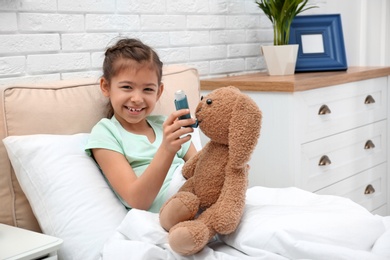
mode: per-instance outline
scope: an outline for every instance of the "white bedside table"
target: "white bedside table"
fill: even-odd
[[[3,224],[0,224],[0,259],[4,260],[29,259],[48,259],[52,260],[57,259],[57,251],[60,247],[63,241],[62,239],[57,238],[31,231],[7,225]]]

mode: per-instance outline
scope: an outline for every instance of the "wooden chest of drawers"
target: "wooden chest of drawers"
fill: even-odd
[[[338,195],[350,198],[374,213],[384,215],[390,215],[388,163],[388,104],[390,68],[351,68],[346,72],[297,73],[293,76],[268,76],[262,73],[205,80],[201,81],[202,92],[206,93],[215,88],[230,85],[236,86],[255,100],[264,114],[260,140],[251,159],[250,186],[260,185],[271,187],[283,187],[294,186],[320,194]]]

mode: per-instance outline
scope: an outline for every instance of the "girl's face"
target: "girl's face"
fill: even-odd
[[[148,65],[143,65],[141,66],[134,67],[127,69],[122,69],[116,76],[112,77],[111,82],[107,82],[105,79],[101,79],[101,87],[104,95],[109,97],[113,108],[115,117],[125,129],[132,131],[145,127],[146,123],[145,119],[153,110],[163,90],[163,84],[159,86],[156,71],[150,69]]]

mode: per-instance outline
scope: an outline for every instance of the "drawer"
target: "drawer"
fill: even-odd
[[[316,191],[325,187],[333,184],[386,161],[387,138],[386,131],[387,120],[383,120],[378,122],[315,141],[301,145],[301,173],[296,181],[301,188],[311,191]]]
[[[388,216],[387,209],[387,204],[386,204],[382,206],[381,207],[376,209],[370,212],[373,214],[376,215],[384,216]]]
[[[386,204],[387,197],[387,177],[386,172],[387,164],[383,163],[375,167],[353,176],[316,192],[317,194],[336,195],[349,198],[359,204],[363,206],[370,211],[376,210],[382,207]]]
[[[302,122],[303,135],[301,137],[301,142],[307,142],[344,131],[385,119],[387,115],[387,76],[381,78],[377,78],[329,87],[322,88],[298,93],[299,98],[297,100]]]

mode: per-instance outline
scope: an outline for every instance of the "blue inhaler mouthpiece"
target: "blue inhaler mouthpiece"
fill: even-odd
[[[184,91],[183,90],[179,90],[175,92],[175,101],[174,99],[176,110],[185,109],[189,109],[187,98],[187,97]],[[190,119],[191,117],[190,113],[179,117],[180,120],[185,119]],[[198,122],[196,119],[196,122],[193,124],[188,126],[194,128],[198,127]]]

